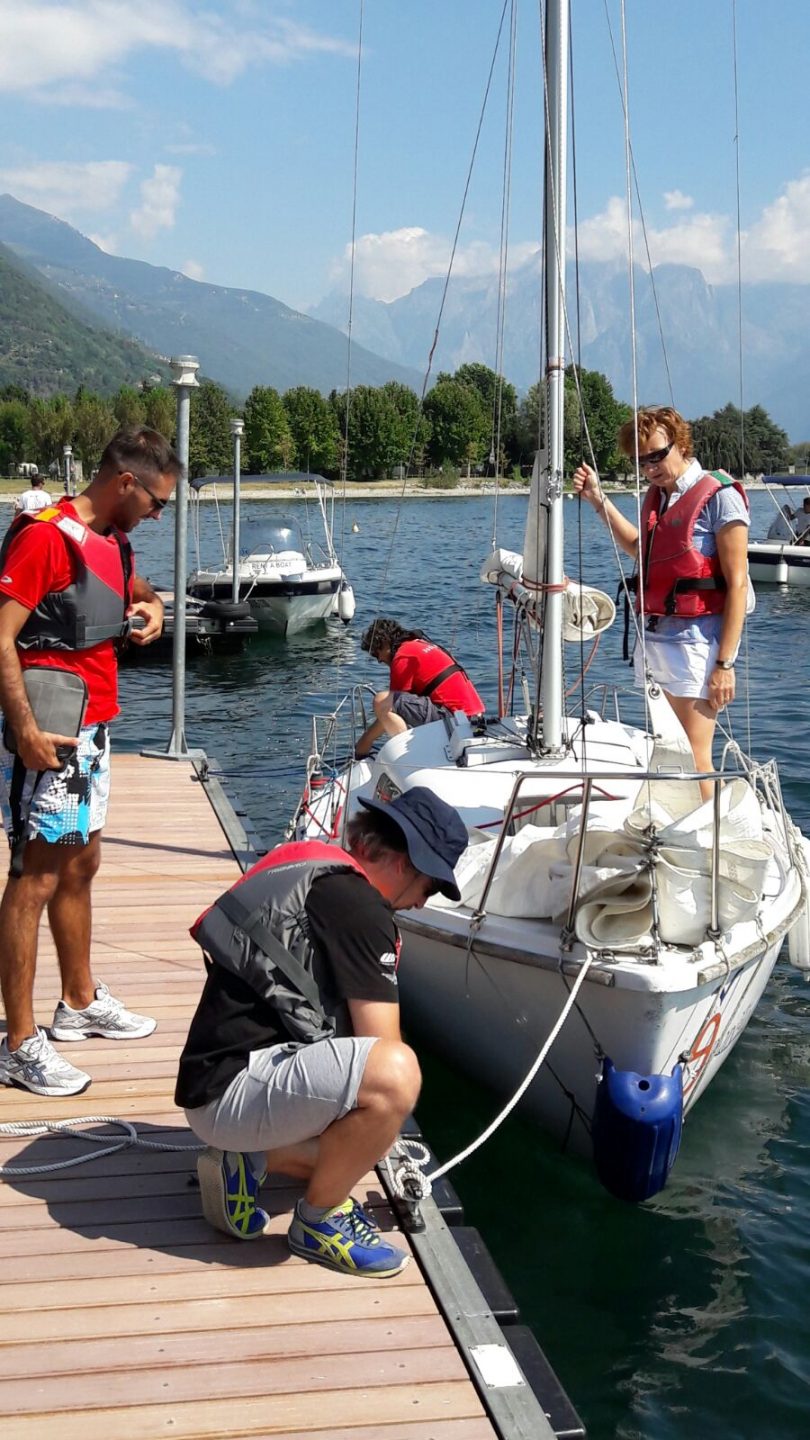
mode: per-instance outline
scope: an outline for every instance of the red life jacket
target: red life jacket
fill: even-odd
[[[56,526],[77,563],[75,580],[63,590],[46,593],[17,635],[16,645],[22,650],[84,650],[126,633],[125,615],[132,602],[133,570],[131,545],[123,533],[113,529],[114,545],[108,537],[98,534],[76,517],[65,513],[61,503],[35,512],[21,512],[12,522],[0,548],[0,571],[12,541],[24,525],[49,524]]]
[[[747,496],[740,482],[705,472],[674,504],[662,509],[663,490],[655,483],[650,484],[642,506],[640,542],[644,608],[646,614],[663,616],[672,615],[691,617],[721,613],[724,607],[726,585],[718,555],[704,556],[692,546],[696,520],[710,499],[726,484],[733,484],[749,508]],[[641,611],[642,588],[639,584],[636,597],[636,611]]]
[[[429,698],[437,705],[453,711],[461,710],[470,715],[484,714],[485,705],[462,666],[446,651],[426,637],[404,642],[397,650],[391,662],[391,687],[399,690],[396,673],[397,663],[410,662],[413,672],[409,692]]]
[[[279,1020],[294,1041],[307,1044],[334,1035],[334,1025],[325,1010],[315,971],[317,953],[309,935],[305,905],[313,883],[322,875],[349,870],[365,875],[362,866],[346,851],[318,840],[284,843],[260,859],[199,917],[189,931],[211,961],[240,978],[276,1010]]]

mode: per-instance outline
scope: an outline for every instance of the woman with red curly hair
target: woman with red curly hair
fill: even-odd
[[[689,738],[698,772],[713,770],[712,749],[717,713],[735,698],[735,663],[746,612],[748,593],[747,542],[749,521],[748,502],[742,485],[721,473],[707,474],[693,455],[691,425],[670,406],[642,409],[619,430],[619,448],[643,472],[649,483],[641,513],[641,531],[607,498],[593,469],[583,462],[572,476],[575,489],[609,527],[619,546],[637,561],[636,606],[645,641],[635,646],[635,674],[640,685],[649,677],[661,686]],[[712,794],[711,782],[701,783],[705,799]]]

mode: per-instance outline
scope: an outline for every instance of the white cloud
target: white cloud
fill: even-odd
[[[197,281],[202,280],[204,275],[204,267],[198,262],[192,259],[188,259],[183,264],[181,268],[181,272],[190,279]]]
[[[120,253],[120,244],[118,236],[113,233],[90,233],[87,237],[101,249],[106,253],[116,255]]]
[[[690,265],[699,268],[710,283],[721,283],[732,278],[733,255],[731,245],[731,225],[727,216],[706,214],[694,212],[668,226],[660,227],[646,226],[652,266],[668,263]],[[611,197],[602,213],[592,217],[580,225],[578,239],[580,256],[583,260],[604,261],[626,261],[628,249],[627,215],[625,201],[617,197]],[[647,256],[642,229],[639,220],[634,218],[633,229],[634,258],[637,263],[646,268]],[[568,254],[573,253],[573,240],[569,235]]]
[[[357,240],[355,248],[355,286],[358,294],[379,300],[391,301],[407,293],[427,279],[446,275],[451,251],[451,241],[445,236],[432,234],[421,227],[404,227],[394,231],[364,234]],[[458,278],[498,273],[498,253],[488,242],[474,241],[456,250],[453,273]],[[535,243],[524,243],[511,248],[509,256],[510,268],[518,265],[538,248]],[[345,282],[351,259],[351,246],[347,245],[341,260],[332,269],[332,280]]]
[[[786,184],[782,192],[740,236],[743,281],[748,282],[778,281],[810,284],[810,247],[806,241],[810,228],[810,172]],[[736,223],[730,215],[703,213],[691,210],[668,225],[647,228],[652,264],[675,263],[698,267],[710,284],[735,283],[737,275],[737,246]],[[628,251],[625,201],[613,196],[602,213],[581,224],[579,238],[580,255],[586,260],[625,260]],[[640,223],[634,219],[634,246],[636,262],[646,267],[647,260]]]
[[[140,188],[141,206],[130,213],[129,222],[133,230],[146,240],[150,240],[162,229],[173,229],[175,222],[182,172],[178,167],[156,164],[152,176],[142,182]]]
[[[0,170],[0,185],[11,192],[17,199],[65,219],[79,214],[104,212],[113,208],[118,202],[121,191],[133,168],[128,162],[110,160],[83,163],[67,162],[40,162],[26,166]]]
[[[243,6],[221,5],[221,13],[202,9],[191,0],[141,0],[137,7],[128,0],[64,0],[0,0],[0,92],[29,94],[32,98],[58,103],[71,93],[85,96],[81,103],[97,103],[105,94],[110,104],[120,104],[127,88],[117,86],[111,72],[136,52],[145,50],[173,52],[185,66],[217,84],[228,84],[256,65],[293,63],[319,51],[351,56],[355,47],[288,20],[256,12],[251,23],[246,23]],[[101,81],[92,98],[88,88],[99,76]],[[70,92],[60,90],[63,82],[69,82]]]
[[[744,280],[776,280],[810,283],[810,249],[807,238],[810,231],[810,173],[789,182],[780,196],[764,209],[761,216],[742,237],[742,264]]]
[[[664,199],[665,207],[669,210],[676,210],[691,209],[694,205],[694,201],[692,197],[685,194],[677,188],[675,190],[664,192]]]

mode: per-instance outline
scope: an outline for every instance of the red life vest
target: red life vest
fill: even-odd
[[[17,635],[16,645],[22,650],[84,650],[126,633],[125,615],[132,602],[133,570],[131,545],[123,533],[113,529],[114,545],[109,537],[98,534],[76,517],[65,513],[61,503],[35,512],[21,512],[12,522],[0,548],[0,570],[13,539],[25,524],[50,524],[56,526],[77,563],[75,580],[63,590],[46,593]]]
[[[461,710],[470,715],[484,714],[485,705],[463,668],[450,654],[427,638],[405,641],[397,650],[391,661],[391,685],[394,690],[406,688],[398,682],[397,670],[406,666],[409,673],[408,692],[431,699],[437,705],[453,711]]]
[[[663,616],[672,615],[691,617],[720,613],[724,609],[726,584],[718,555],[704,556],[693,547],[693,537],[696,520],[710,499],[727,483],[739,491],[748,509],[748,500],[743,486],[737,481],[720,479],[716,474],[704,473],[674,504],[662,509],[661,502],[664,492],[657,484],[650,484],[642,506],[640,540],[644,609],[646,614]],[[636,596],[636,610],[641,611],[642,589],[640,584]]]
[[[305,905],[313,883],[321,876],[345,870],[366,874],[357,860],[338,847],[315,840],[283,844],[265,855],[199,917],[189,931],[211,961],[240,978],[276,1010],[279,1020],[294,1041],[305,1044],[333,1036],[335,1027],[326,1012],[315,974],[316,951],[309,936]]]

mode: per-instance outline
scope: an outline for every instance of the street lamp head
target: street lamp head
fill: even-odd
[[[72,454],[72,446],[69,444],[65,444],[63,447],[63,454],[65,459],[69,459]]]
[[[199,383],[196,378],[196,373],[199,368],[198,358],[188,355],[171,358],[170,363],[173,374],[173,385],[180,387],[196,388]]]
[[[241,418],[232,418],[230,421],[230,429],[232,436],[239,437],[243,435],[244,431],[244,420]]]

